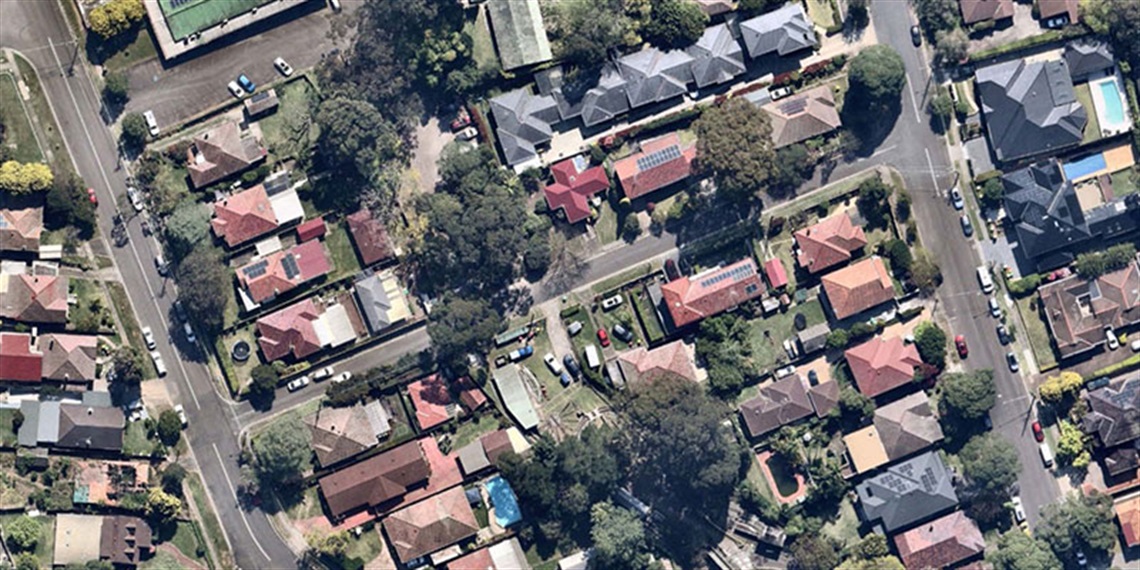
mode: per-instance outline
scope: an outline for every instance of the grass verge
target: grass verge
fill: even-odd
[[[40,148],[46,154],[51,153],[50,164],[56,174],[75,172],[61,134],[55,122],[54,115],[40,83],[39,77],[34,68],[27,60],[16,54],[15,59],[20,74],[29,91],[30,98],[31,113],[34,117],[32,122],[36,122],[40,125],[41,144],[46,145],[48,149]]]
[[[1025,332],[1041,372],[1053,369],[1057,366],[1057,362],[1047,324],[1041,316],[1040,311],[1032,307],[1037,307],[1040,303],[1038,295],[1034,294],[1023,298],[1017,299],[1016,304],[1026,331]]]
[[[29,118],[23,106],[23,102],[18,89],[15,78],[9,73],[0,73],[0,112],[5,128],[5,145],[10,149],[10,158],[23,163],[38,162],[44,158],[41,151]]]
[[[199,474],[195,472],[190,472],[185,480],[199,515],[207,540],[211,543],[221,559],[220,566],[225,567],[229,566],[228,561],[232,561],[232,556],[221,525],[209,503]]]
[[[119,282],[109,281],[106,284],[110,293],[112,304],[124,329],[123,333],[131,346],[142,347],[146,346],[142,336],[140,327],[131,306],[123,285]],[[144,354],[142,360],[145,379],[157,378],[157,372],[151,359]]]

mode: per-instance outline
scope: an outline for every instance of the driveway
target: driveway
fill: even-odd
[[[414,131],[416,139],[416,146],[412,159],[412,170],[416,176],[416,181],[420,191],[424,193],[432,193],[439,178],[438,162],[445,146],[454,140],[455,136],[447,129],[448,125],[441,125],[440,117],[430,117],[426,122],[417,126]]]
[[[1012,24],[1004,28],[993,28],[989,32],[969,41],[968,51],[972,53],[1002,45],[1039,34],[1044,31],[1039,22],[1032,17],[1032,3],[1021,3],[1015,2]]]

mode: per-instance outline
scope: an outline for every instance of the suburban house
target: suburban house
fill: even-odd
[[[694,58],[684,50],[674,50],[664,51],[654,47],[649,47],[640,51],[620,57],[616,61],[619,72],[625,80],[625,90],[631,109],[665,101],[685,94],[688,90],[687,85],[694,80],[691,68]]]
[[[543,190],[548,208],[552,211],[561,209],[568,223],[573,224],[588,218],[592,215],[592,209],[588,201],[597,194],[608,190],[610,185],[608,175],[602,166],[589,167],[589,157],[579,155],[552,165],[550,169],[554,180],[553,184],[544,184]]]
[[[403,292],[403,286],[393,272],[386,272],[367,274],[354,283],[354,297],[370,333],[374,335],[393,325],[408,319],[413,315]]]
[[[1064,49],[1063,56],[1069,70],[1071,78],[1075,81],[1085,80],[1115,69],[1115,58],[1110,46],[1104,40],[1085,38],[1081,38],[1069,42]]]
[[[553,133],[551,125],[560,121],[558,104],[551,95],[534,95],[528,86],[496,96],[489,101],[491,114],[495,121],[496,135],[507,164],[520,168],[537,164],[539,148],[543,147],[549,143]]]
[[[486,5],[502,69],[506,71],[551,60],[553,56],[546,33],[538,0],[489,0]]]
[[[842,124],[830,85],[822,85],[789,97],[766,104],[761,107],[769,116],[772,128],[772,139],[777,149],[829,133],[839,128]]]
[[[796,231],[794,235],[796,246],[796,259],[799,266],[809,273],[813,274],[846,262],[868,244],[863,227],[853,224],[848,213],[844,212],[826,218],[809,227]]]
[[[1070,264],[1081,249],[1094,243],[1102,245],[1116,240],[1140,228],[1140,198],[1130,194],[1084,210],[1072,183],[1066,178],[1059,162],[1053,159],[1005,174],[1002,179],[1005,191],[1004,208],[1016,232],[1018,245],[1026,259],[1035,264],[1039,272]]]
[[[43,355],[42,377],[46,379],[67,382],[83,382],[94,380],[96,376],[96,362],[98,354],[98,338],[94,336],[63,334],[43,334],[37,340],[37,344]]]
[[[773,290],[778,290],[786,287],[789,283],[786,270],[781,260],[777,257],[766,260],[763,265],[764,269],[764,274],[769,286]]]
[[[154,548],[152,541],[152,531],[148,523],[137,517],[122,515],[93,515],[62,513],[56,516],[53,549],[53,565],[58,566],[80,566],[92,560],[104,560],[117,567],[136,567],[144,555],[148,555]]]
[[[414,410],[417,423],[421,431],[426,431],[459,416],[460,408],[452,397],[447,382],[442,375],[437,373],[408,384],[406,388]]]
[[[1120,329],[1140,323],[1140,266],[1136,261],[1126,267],[1100,276],[1091,280],[1075,274],[1041,287],[1039,291],[1044,314],[1053,339],[1062,358],[1068,358],[1099,347],[1106,343],[1106,328]]]
[[[508,452],[521,455],[530,449],[530,445],[520,431],[513,426],[504,430],[498,430],[483,435],[478,439],[460,449],[456,452],[457,460],[464,473],[469,476],[476,474],[495,465],[501,456]]]
[[[757,396],[741,404],[739,412],[750,436],[754,438],[764,435],[782,426],[790,424],[812,415],[815,412],[804,381],[799,375],[794,374],[785,378],[762,386]]]
[[[290,186],[288,176],[280,176],[272,180],[222,199],[214,203],[214,216],[210,222],[214,234],[231,248],[273,231],[280,227],[303,219],[304,213],[298,195]]]
[[[304,423],[309,429],[311,437],[311,446],[321,467],[327,467],[359,454],[375,446],[391,433],[391,416],[381,401],[376,400],[365,404],[359,403],[349,407],[320,407],[315,413],[304,418]]]
[[[456,388],[459,392],[458,399],[468,412],[473,412],[487,404],[488,398],[480,388],[467,375],[459,378],[456,384]]]
[[[187,149],[187,169],[194,189],[202,188],[242,172],[265,160],[268,152],[251,133],[244,133],[237,122],[228,121],[195,137]]]
[[[682,277],[660,285],[664,313],[669,315],[667,328],[679,329],[696,322],[732,309],[741,304],[760,297],[765,290],[755,263],[750,257],[729,265],[710,269],[695,275]]]
[[[1083,431],[1091,436],[1098,447],[1106,450],[1133,442],[1140,439],[1140,379],[1132,378],[1087,393],[1085,397],[1090,411],[1084,416],[1082,424]]]
[[[0,251],[7,252],[29,252],[38,253],[40,245],[40,238],[44,229],[42,200],[28,197],[15,197],[5,194],[0,200]]]
[[[987,21],[998,22],[1013,18],[1014,12],[1013,0],[959,0],[959,5],[964,24],[969,25]]]
[[[456,543],[472,538],[479,530],[479,525],[462,487],[454,487],[401,510],[391,513],[383,520],[383,528],[400,561],[406,564]]]
[[[1123,538],[1123,542],[1126,547],[1132,548],[1140,546],[1140,493],[1136,493],[1128,497],[1117,500],[1114,504],[1114,511],[1121,530],[1121,534]]]
[[[808,395],[814,409],[817,417],[822,418],[826,417],[838,406],[840,387],[838,382],[834,381],[826,381],[810,387],[808,391]]]
[[[929,519],[959,505],[953,482],[954,475],[935,451],[930,451],[916,457],[887,467],[885,471],[865,480],[855,487],[858,497],[858,510],[863,520],[870,524],[881,524],[887,533],[893,533]]]
[[[0,318],[10,319],[27,323],[67,324],[69,280],[66,276],[47,275],[0,272]]]
[[[1039,12],[1038,16],[1039,20],[1044,21],[1063,15],[1067,17],[1069,25],[1079,22],[1079,0],[1036,0],[1036,6]]]
[[[249,119],[255,119],[263,115],[270,114],[278,108],[279,104],[279,100],[275,90],[270,88],[265,90],[257,92],[244,100],[243,104],[246,115]]]
[[[319,479],[318,485],[332,519],[336,520],[362,509],[377,509],[389,502],[401,498],[410,491],[426,485],[431,474],[431,466],[426,457],[419,441],[415,440],[406,443],[334,472]]]
[[[345,217],[350,234],[363,267],[368,267],[372,265],[395,257],[395,252],[385,226],[381,221],[375,218],[367,208],[363,208]]]
[[[322,240],[313,240],[301,243],[283,251],[279,250],[262,257],[257,257],[236,271],[239,287],[239,296],[246,311],[254,310],[261,305],[306,283],[328,274],[333,268]]]
[[[38,383],[42,380],[43,366],[43,355],[33,343],[33,338],[29,333],[6,332],[0,332],[0,381],[27,383]]]
[[[895,536],[894,541],[905,568],[947,568],[982,555],[985,550],[985,540],[977,524],[962,511],[956,511],[930,522]]]
[[[523,550],[517,538],[512,537],[507,540],[499,542],[491,546],[477,550],[447,563],[446,570],[517,570],[530,568]]]
[[[728,82],[746,71],[743,48],[733,35],[732,31],[728,25],[717,25],[708,27],[696,43],[685,49],[693,58],[691,66],[694,81],[699,89]]]
[[[844,355],[859,391],[866,396],[873,398],[908,384],[913,381],[916,369],[923,364],[915,344],[905,343],[903,339],[896,337],[885,338],[881,336],[876,336],[863,343],[845,351]]]
[[[640,142],[638,152],[614,162],[613,170],[626,197],[634,200],[689,178],[693,171],[693,165],[696,155],[695,144],[683,144],[676,132]]]
[[[895,292],[890,275],[882,259],[877,256],[873,256],[828,274],[821,278],[822,286],[829,306],[836,319],[842,320],[869,310],[894,300]]]
[[[112,405],[109,394],[104,392],[84,392],[82,401],[64,400],[24,400],[20,402],[20,410],[25,419],[17,433],[18,444],[25,447],[52,447],[90,451],[121,451],[125,419],[121,409]]]
[[[930,447],[943,439],[943,433],[937,417],[925,392],[920,391],[876,409],[872,425],[844,436],[844,442],[855,473],[865,473],[889,462],[899,460]]]
[[[749,55],[753,59],[772,53],[782,56],[818,46],[819,42],[811,22],[808,18],[801,3],[797,2],[789,2],[782,7],[742,22],[739,25],[743,41]]]
[[[518,367],[512,363],[494,370],[492,374],[494,385],[507,412],[524,431],[530,431],[538,426],[539,419],[526,387],[523,382]]]
[[[1013,60],[978,69],[975,78],[991,147],[999,162],[1011,162],[1044,154],[1053,154],[1081,143],[1089,112],[1077,100],[1068,67],[1064,60],[1039,61]]]
[[[711,17],[730,12],[736,10],[736,4],[735,0],[693,0],[707,16]]]
[[[675,377],[694,382],[698,380],[697,372],[694,362],[694,355],[690,353],[691,348],[680,340],[677,340],[652,349],[642,346],[620,353],[617,358],[618,369],[625,384],[632,384],[642,382],[653,382],[665,377]]]
[[[290,357],[297,360],[303,359],[327,347],[340,346],[355,340],[356,334],[344,305],[338,304],[318,305],[313,298],[307,298],[256,320],[258,343],[267,362]]]

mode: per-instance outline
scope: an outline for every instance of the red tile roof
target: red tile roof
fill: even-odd
[[[960,7],[963,18],[964,24],[971,24],[988,20],[999,20],[1013,17],[1014,13],[1014,9],[1012,0],[959,0]]]
[[[907,570],[916,570],[930,568],[944,568],[961,561],[981,554],[985,548],[985,540],[976,523],[962,511],[957,511],[894,537],[901,558]]]
[[[695,145],[682,146],[679,136],[675,132],[659,138],[643,141],[640,146],[640,152],[615,162],[613,167],[626,196],[632,200],[685,179],[691,175],[693,162],[696,154]]]
[[[406,443],[320,478],[318,484],[333,519],[363,508],[375,508],[404,495],[412,488],[425,484],[431,474],[431,469],[418,440]]]
[[[358,253],[364,265],[367,266],[392,257],[394,252],[391,242],[385,227],[381,221],[375,219],[367,209],[362,209],[346,217],[349,229]]]
[[[867,242],[863,228],[853,224],[848,214],[842,213],[827,218],[810,227],[796,231],[794,237],[799,250],[797,257],[798,264],[810,273],[815,273],[851,259],[853,252],[865,246]]]
[[[748,258],[728,266],[707,271],[697,275],[685,277],[671,281],[661,286],[662,295],[675,327],[679,328],[707,317],[713,316],[763,294],[764,288],[753,260]]]
[[[650,350],[644,347],[640,347],[621,353],[618,357],[618,363],[625,380],[630,383],[639,382],[651,382],[666,376],[674,376],[691,381],[696,381],[697,377],[695,367],[684,345],[680,340],[677,340]]]
[[[499,457],[508,452],[515,451],[511,443],[509,433],[505,430],[500,429],[483,435],[480,440],[490,463],[495,463]]]
[[[836,318],[841,320],[894,299],[894,288],[889,274],[881,258],[875,256],[823,276],[821,282]]]
[[[259,337],[258,341],[266,361],[273,361],[291,354],[297,359],[305,358],[321,349],[322,344],[313,325],[322,313],[312,299],[306,299],[256,320],[256,326]]]
[[[243,137],[239,125],[235,122],[231,121],[196,136],[187,150],[187,169],[194,187],[201,188],[247,169],[265,159],[267,152],[254,137]]]
[[[291,290],[304,283],[329,273],[332,267],[323,243],[317,240],[302,243],[284,251],[277,251],[261,259],[253,261],[238,269],[236,273],[239,282],[255,303],[261,303]],[[298,272],[292,274],[294,266]]]
[[[230,248],[276,229],[279,225],[264,185],[259,185],[218,201],[214,205],[214,217],[211,221],[211,226],[215,234],[226,242]]]
[[[421,430],[427,430],[444,423],[451,419],[452,415],[449,411],[454,404],[445,379],[440,374],[434,374],[428,377],[409,384],[407,387],[408,393],[413,403],[417,422]]]
[[[0,201],[0,232],[0,251],[38,251],[43,228],[43,216],[44,210],[42,198],[37,198],[30,196],[22,197],[7,197]]]
[[[1079,0],[1037,0],[1037,4],[1039,11],[1039,20],[1045,20],[1063,14],[1068,15],[1070,23],[1075,23],[1079,21]]]
[[[406,562],[437,551],[445,547],[475,535],[479,527],[462,487],[455,487],[399,511],[389,514],[383,523],[384,529],[400,560]]]
[[[31,344],[32,338],[30,334],[5,332],[0,334],[0,380],[23,382],[40,382],[42,371],[42,354],[33,350]]]
[[[1114,509],[1126,544],[1131,547],[1140,546],[1140,493],[1129,498],[1115,502]]]
[[[326,227],[323,218],[318,217],[305,222],[299,225],[296,229],[299,242],[305,242],[315,238],[324,236],[326,233]]]
[[[779,258],[773,258],[766,261],[764,265],[765,273],[770,286],[774,289],[778,289],[787,286],[789,282],[787,276],[787,274],[782,262]]]
[[[462,404],[471,412],[475,411],[487,403],[487,398],[483,391],[467,376],[460,378],[458,386],[460,390],[459,398]]]
[[[895,337],[886,339],[877,336],[864,343],[846,351],[845,356],[860,392],[869,397],[874,397],[904,385],[913,380],[915,368],[923,364],[916,348],[913,344],[906,344],[901,338]]]
[[[0,278],[7,282],[6,290],[0,292],[0,317],[31,323],[66,323],[68,310],[67,298],[69,281],[67,277],[41,275],[7,274]]]
[[[557,163],[550,167],[555,183],[544,186],[545,198],[550,210],[563,209],[569,223],[575,223],[588,217],[592,211],[587,201],[592,196],[609,188],[609,179],[603,167],[597,166],[580,171],[575,160],[586,163],[585,157],[577,157]]]

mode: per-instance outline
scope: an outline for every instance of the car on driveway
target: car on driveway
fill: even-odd
[[[1120,345],[1119,340],[1112,327],[1107,325],[1104,329],[1105,336],[1109,350],[1116,350]]]
[[[1089,392],[1108,386],[1111,382],[1110,377],[1106,376],[1101,376],[1088,382],[1085,387]]]
[[[622,296],[620,294],[616,294],[612,296],[603,300],[602,303],[602,309],[606,311],[610,310],[619,306],[622,304],[623,300]]]
[[[240,99],[244,97],[244,93],[241,87],[236,81],[231,81],[227,84],[227,88],[232,95],[237,98]]]
[[[301,376],[291,381],[287,384],[287,388],[290,392],[294,392],[303,388],[311,382],[307,376]]]
[[[543,358],[543,360],[546,365],[555,376],[560,375],[562,371],[562,367],[558,360],[553,353],[546,353]]]
[[[786,366],[778,369],[773,373],[777,379],[781,379],[789,376],[795,372],[796,367],[790,364]]]
[[[1015,373],[1019,371],[1019,363],[1016,356],[1013,352],[1008,352],[1006,356],[1007,363],[1010,371]]]
[[[321,381],[329,378],[333,375],[334,371],[333,367],[329,366],[325,366],[314,373],[312,377],[314,381],[320,382]]]
[[[597,336],[599,341],[604,348],[610,346],[610,341],[608,335],[604,329],[597,329]]]
[[[1034,437],[1037,442],[1041,442],[1044,441],[1044,436],[1043,429],[1039,421],[1034,421],[1032,425],[1032,430]]]
[[[1049,19],[1044,22],[1044,27],[1051,29],[1056,29],[1061,28],[1068,24],[1069,19],[1067,15],[1062,15]]]
[[[247,92],[252,94],[256,89],[256,84],[251,80],[244,74],[240,74],[237,79],[238,84]]]
[[[563,364],[568,372],[575,378],[579,378],[581,375],[581,369],[580,367],[572,355],[568,354],[563,357]]]
[[[964,207],[964,201],[959,189],[956,187],[951,190],[950,194],[951,202],[954,208],[961,211]]]
[[[152,329],[148,326],[144,326],[141,330],[146,346],[148,350],[152,350],[155,348],[156,344]]]
[[[781,99],[788,96],[793,92],[791,86],[785,86],[770,91],[769,95],[772,101]]]
[[[960,218],[960,223],[963,233],[966,237],[970,237],[973,235],[974,231],[971,221],[967,215],[962,215]]]
[[[954,340],[956,348],[960,358],[965,359],[968,355],[968,348],[965,337],[962,335],[957,335]]]
[[[634,335],[625,325],[618,323],[613,326],[612,331],[615,337],[628,344],[634,339]]]
[[[996,328],[996,332],[1000,344],[1005,345],[1009,344],[1012,340],[1005,325],[999,324]]]
[[[147,125],[149,134],[152,136],[157,136],[160,131],[156,118],[152,110],[148,110],[143,113],[144,119]]]
[[[287,77],[291,76],[294,70],[282,57],[276,57],[273,62],[275,68],[283,75]]]
[[[920,27],[917,25],[912,25],[910,29],[910,33],[913,45],[917,47],[921,46],[922,42],[922,36]]]

